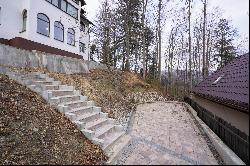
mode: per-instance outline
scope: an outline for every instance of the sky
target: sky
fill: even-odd
[[[234,26],[239,29],[239,31],[240,33],[245,35],[245,34],[249,36],[249,0],[208,0],[208,2],[211,7],[214,6],[219,6],[224,12],[224,17],[229,18],[231,18]],[[98,11],[100,4],[102,0],[86,0],[87,5],[86,6],[85,8],[87,12],[87,17],[92,21],[94,21],[95,16],[97,11]],[[196,1],[198,0],[193,0]]]
[[[206,0],[208,1],[208,5],[211,9],[214,7],[218,6],[223,12],[223,17],[229,19],[233,20],[232,21],[233,26],[238,29],[238,31],[242,39],[246,37],[249,39],[249,0]],[[90,21],[94,22],[96,14],[99,10],[102,0],[85,0],[87,4],[85,8],[87,12],[87,17]],[[248,42],[247,43],[246,42],[244,46],[249,52],[249,42]],[[200,0],[194,0],[194,2],[197,1],[202,1]],[[170,29],[167,26],[166,29]]]

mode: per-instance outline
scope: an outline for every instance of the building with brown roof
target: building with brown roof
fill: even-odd
[[[229,146],[244,162],[249,163],[249,104],[249,53],[247,53],[234,59],[233,61],[209,76],[197,85],[193,89],[192,93],[190,97],[185,99],[197,112],[198,116]]]
[[[201,82],[196,86],[195,86],[193,90],[193,94],[192,98],[203,106],[208,110],[212,112],[216,115],[222,118],[226,121],[230,123],[237,128],[248,135],[249,135],[249,53],[248,53],[236,58],[230,63],[225,66]]]

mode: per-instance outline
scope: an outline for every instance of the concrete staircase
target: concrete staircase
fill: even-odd
[[[94,143],[100,145],[101,147],[109,158],[109,160],[104,164],[115,164],[116,160],[119,155],[123,150],[129,143],[131,139],[129,135],[126,135],[124,130],[122,126],[114,124],[114,119],[108,118],[108,114],[101,112],[101,107],[95,106],[94,101],[89,101],[87,96],[82,96],[81,93],[72,86],[62,85],[60,81],[56,81],[52,78],[48,77],[48,75],[37,72],[33,73],[26,74],[22,73],[6,72],[6,75],[15,80],[21,84],[26,86],[39,94],[51,105],[55,106],[60,112],[65,114],[73,123],[77,125],[78,129],[89,139]]]

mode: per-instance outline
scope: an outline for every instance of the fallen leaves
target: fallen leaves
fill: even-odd
[[[107,158],[99,147],[90,142],[67,118],[50,106],[39,96],[25,87],[8,78],[8,77],[0,74],[0,150],[0,165],[17,164],[24,165],[29,164],[76,164],[80,165],[91,164],[102,164]]]
[[[102,70],[96,69],[91,71],[91,73],[87,74],[82,73],[78,74],[72,74],[70,75],[50,72],[49,76],[54,78],[60,81],[64,84],[71,85],[82,92],[82,95],[88,96],[89,100],[95,101],[96,105],[102,107],[102,111],[108,113],[109,117],[116,119],[118,123],[122,124],[123,126],[127,125],[131,111],[135,111],[136,104],[141,102],[156,101],[165,101],[169,98],[164,98],[156,92],[151,92],[155,90],[148,84],[141,80],[138,75],[130,72],[115,71],[109,70]]]

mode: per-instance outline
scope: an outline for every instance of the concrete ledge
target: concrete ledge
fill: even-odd
[[[109,160],[105,163],[103,164],[106,165],[117,165],[117,160],[121,154],[122,154],[129,144],[131,144],[132,140],[131,136],[126,134],[121,138],[119,139],[115,146],[112,146],[114,147],[106,151],[107,155],[110,156]]]
[[[246,165],[229,147],[225,144],[223,142],[206,124],[197,116],[197,112],[188,104],[183,102],[179,102],[186,106],[193,116],[201,126],[204,131],[208,136],[209,138],[212,142],[218,152],[225,163],[227,165]]]

